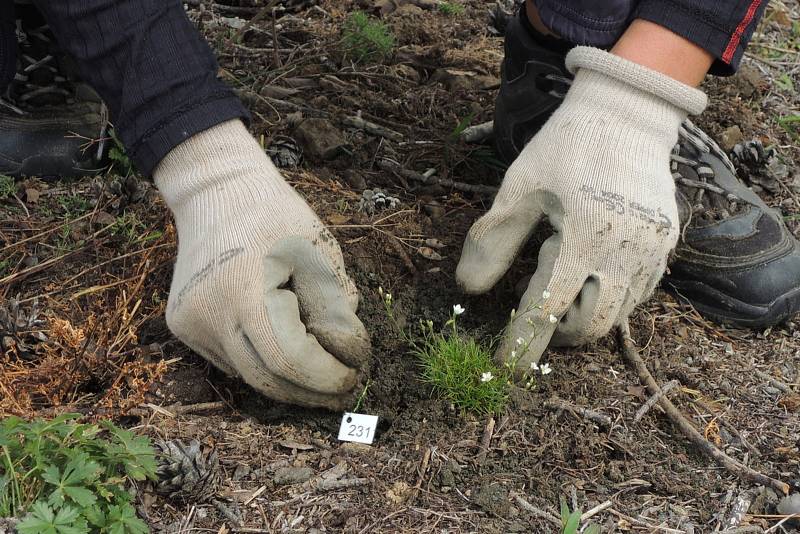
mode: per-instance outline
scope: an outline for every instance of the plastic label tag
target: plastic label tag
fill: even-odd
[[[345,412],[342,418],[338,436],[339,441],[355,442],[366,444],[372,444],[374,440],[375,434],[379,417],[377,416]]]

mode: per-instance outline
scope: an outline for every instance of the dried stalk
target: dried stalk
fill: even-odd
[[[691,442],[700,449],[702,453],[716,461],[719,465],[738,477],[749,482],[770,487],[788,496],[790,488],[787,484],[758,472],[730,457],[703,437],[668,398],[662,394],[657,403],[665,412],[668,417]],[[657,395],[662,390],[647,368],[645,363],[634,346],[630,334],[629,324],[626,320],[619,328],[619,339],[624,359],[634,368],[641,382],[645,384],[651,395]]]

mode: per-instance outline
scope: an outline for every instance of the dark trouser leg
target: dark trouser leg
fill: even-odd
[[[247,112],[231,89],[216,78],[217,63],[210,49],[186,15],[179,0],[36,0],[36,4],[43,14],[62,47],[76,60],[81,77],[92,85],[108,106],[118,134],[140,171],[149,175],[164,156],[173,148],[196,133],[233,118],[248,118]]]
[[[638,0],[610,0],[599,2],[592,0],[532,0],[539,11],[543,24],[563,39],[575,45],[591,46],[603,48],[611,47],[621,35],[629,24]]]
[[[645,19],[665,27],[698,45],[712,54],[717,58],[711,69],[711,74],[730,75],[737,69],[750,38],[767,5],[767,0],[612,0],[601,2],[590,0],[533,0],[545,25],[566,40],[574,44],[601,47],[611,47],[634,18]]]
[[[712,54],[717,58],[710,72],[719,75],[730,75],[736,71],[754,31],[766,8],[768,0],[640,0],[635,13],[634,17],[651,21],[667,28],[693,42]]]
[[[16,65],[16,49],[17,45],[15,32],[14,30],[15,22],[13,2],[8,0],[0,1],[0,93],[10,83],[14,76]]]

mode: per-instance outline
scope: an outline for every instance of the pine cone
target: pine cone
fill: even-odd
[[[16,524],[17,524],[18,520],[14,518],[0,518],[0,534],[16,534],[17,532],[15,528]]]
[[[202,502],[211,500],[216,494],[220,478],[219,463],[215,450],[207,447],[202,447],[199,441],[193,440],[187,445],[178,440],[156,441],[156,457],[159,463],[157,470],[158,479],[155,489],[159,493],[193,502]]]

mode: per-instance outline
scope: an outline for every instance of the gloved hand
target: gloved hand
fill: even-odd
[[[299,195],[288,185],[240,120],[231,120],[192,137],[169,152],[154,172],[155,182],[173,213],[178,230],[179,248],[166,314],[169,327],[178,338],[225,372],[240,376],[249,384],[272,399],[304,405],[338,409],[343,407],[357,381],[357,368],[365,363],[370,353],[369,335],[355,314],[358,301],[357,290],[346,274],[338,243]]]
[[[538,265],[496,356],[507,361],[514,350],[518,375],[528,371],[552,340],[553,345],[578,345],[601,337],[651,294],[664,272],[669,251],[676,245],[679,229],[674,183],[670,173],[669,156],[687,113],[700,113],[707,103],[705,94],[659,73],[595,48],[577,47],[566,56],[567,68],[577,76],[561,105],[508,170],[491,210],[476,222],[469,232],[457,271],[458,280],[469,294],[487,292],[504,273],[538,223],[546,216],[556,232],[540,248]]]

